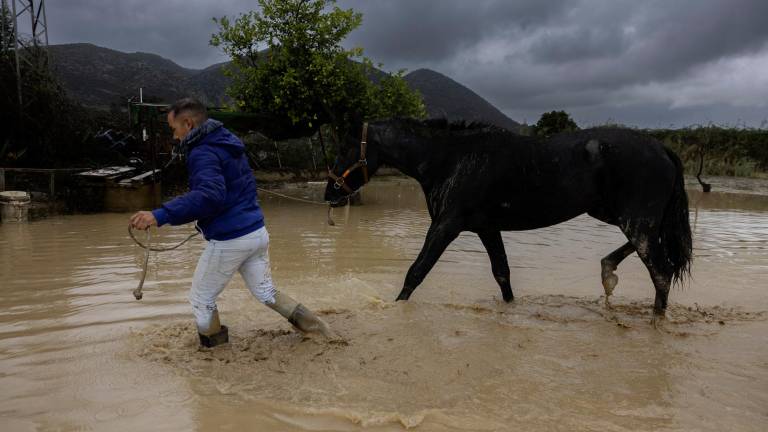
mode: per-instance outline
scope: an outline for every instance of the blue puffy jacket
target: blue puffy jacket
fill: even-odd
[[[264,227],[264,218],[257,199],[256,183],[246,155],[243,143],[219,122],[210,119],[191,131],[183,141],[182,146],[186,147],[190,191],[185,194],[163,204],[161,208],[152,210],[159,227],[167,223],[174,225],[185,224],[196,220],[200,229],[207,240],[227,240],[239,237]]]

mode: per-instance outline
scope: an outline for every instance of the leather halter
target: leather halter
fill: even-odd
[[[363,185],[369,181],[368,169],[368,165],[366,157],[368,122],[363,123],[362,134],[360,145],[360,159],[355,163],[346,169],[341,176],[336,176],[330,168],[328,170],[328,177],[334,181],[334,189],[343,189],[350,195],[355,192],[346,184],[347,177],[358,168],[362,169],[364,180]]]

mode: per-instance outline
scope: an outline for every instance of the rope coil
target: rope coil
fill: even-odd
[[[150,229],[146,229],[146,239],[147,247],[141,246],[146,249],[141,278],[138,287],[132,292],[137,301],[142,299],[143,295],[142,291],[146,276],[148,267],[149,254],[151,249],[149,246],[151,238],[151,233]],[[131,227],[129,225],[129,233],[134,240],[138,243],[138,242],[133,235]]]
[[[129,225],[128,231],[129,235],[134,242],[140,247],[149,251],[157,252],[161,252],[173,250],[178,248],[196,236],[201,233],[197,232],[191,234],[181,242],[173,246],[169,247],[150,247],[149,242],[150,238],[149,229],[147,229],[147,243],[145,244],[138,240],[135,236],[133,232],[133,227]]]
[[[138,300],[141,300],[143,296],[142,290],[145,281],[148,268],[149,255],[152,251],[157,252],[161,252],[173,250],[178,248],[200,234],[196,232],[187,236],[182,242],[170,247],[152,247],[150,243],[151,239],[151,229],[146,229],[146,239],[144,244],[136,238],[133,232],[133,227],[129,225],[128,230],[129,235],[134,242],[141,248],[145,249],[145,253],[141,278],[137,288],[133,292],[134,297]]]

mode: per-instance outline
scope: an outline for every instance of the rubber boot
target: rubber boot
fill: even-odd
[[[284,317],[295,327],[303,333],[318,333],[329,339],[336,339],[337,337],[326,323],[319,318],[312,312],[289,296],[278,291],[274,295],[275,302],[267,305]]]
[[[212,315],[211,322],[208,329],[198,329],[199,338],[202,346],[210,348],[219,345],[223,344],[228,342],[228,328],[225,326],[220,324],[218,310],[214,310]]]

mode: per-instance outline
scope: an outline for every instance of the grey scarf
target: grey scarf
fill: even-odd
[[[187,154],[190,148],[199,142],[199,141],[212,132],[223,126],[222,122],[212,119],[207,119],[206,121],[191,130],[187,136],[181,141],[180,145],[184,154]]]

